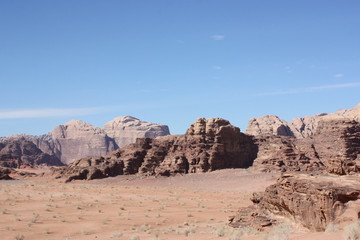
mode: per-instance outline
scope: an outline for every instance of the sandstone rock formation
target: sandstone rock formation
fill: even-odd
[[[256,136],[259,135],[268,135],[287,136],[294,136],[294,135],[286,121],[282,120],[276,116],[272,115],[266,115],[266,116],[255,118],[250,119],[246,131],[247,134]]]
[[[226,120],[219,118],[206,119],[200,118],[188,129],[185,135],[173,135],[155,138],[156,139],[144,138],[139,138],[136,142],[114,152],[105,157],[81,159],[72,163],[57,174],[68,176],[66,180],[79,179],[87,179],[124,174],[133,174],[138,173],[142,175],[163,175],[167,176],[179,173],[181,174],[210,171],[225,168],[232,168],[247,167],[251,165],[257,151],[256,147],[253,143],[252,137],[241,133],[239,128],[233,126]]]
[[[327,115],[326,113],[320,113],[322,114],[317,114],[313,116],[307,116],[293,119],[290,124],[289,126],[294,136],[298,138],[305,138],[314,135],[317,128],[319,122],[323,117]]]
[[[61,125],[55,127],[52,133],[52,140],[54,144],[54,151],[56,156],[60,158],[62,162],[68,164],[75,160],[79,159],[83,157],[96,156],[100,156],[105,155],[109,152],[115,150],[115,145],[113,140],[109,138],[103,130],[99,128],[85,122],[78,120],[73,120]]]
[[[136,118],[129,116],[125,116],[123,117],[118,117],[110,121],[104,125],[103,129],[107,136],[113,139],[117,146],[116,148],[123,147],[131,143],[135,142],[137,138],[154,138],[160,136],[165,136],[170,134],[168,126],[142,121]]]
[[[52,155],[46,154],[41,151],[33,142],[22,139],[12,140],[0,143],[0,166],[7,167],[15,168],[30,167],[35,167],[41,165],[58,166],[62,166],[63,164],[59,159]]]
[[[158,136],[164,136],[169,134],[169,130],[167,126],[143,121],[129,116],[116,118],[106,124],[103,129],[91,125],[91,124],[78,120],[73,120],[68,122],[63,125],[56,126],[52,132],[40,136],[22,135],[16,135],[5,137],[0,137],[0,143],[10,140],[15,140],[24,139],[32,142],[45,153],[58,157],[63,163],[68,164],[73,161],[84,157],[103,156],[114,150],[134,142],[139,137],[154,138]]]
[[[323,113],[312,116],[299,117],[294,119],[289,123],[277,117],[278,116],[267,115],[263,117],[259,117],[250,119],[246,131],[246,133],[254,136],[261,135],[293,136],[300,138],[304,138],[309,137],[314,135],[318,126],[319,122],[322,120],[330,120],[343,119],[354,120],[360,123],[360,104],[357,104],[354,108],[342,110],[329,114]]]
[[[284,174],[278,179],[277,183],[268,187],[264,193],[259,195],[256,201],[252,201],[257,204],[257,209],[252,214],[264,215],[264,213],[270,213],[287,217],[292,219],[300,223],[309,229],[315,231],[324,231],[329,223],[336,223],[343,213],[351,206],[348,202],[353,201],[360,202],[360,175],[352,176],[318,175],[319,174],[292,174]],[[240,210],[237,216],[233,216],[230,225],[235,227],[243,223],[242,218],[239,214],[245,210]],[[350,211],[355,211],[356,218],[360,216],[360,208],[356,207]]]
[[[325,164],[319,156],[312,141],[306,141],[302,139],[297,139],[293,137],[266,135],[260,135],[255,137],[255,142],[258,146],[258,150],[257,157],[254,161],[252,169],[263,172],[272,172],[301,171],[319,171],[325,169]]]
[[[312,137],[299,138],[269,135],[259,135],[255,137],[255,142],[258,146],[259,151],[253,165],[254,169],[271,172],[272,171],[320,171],[325,170],[328,172],[342,175],[360,172],[360,123],[353,120],[344,119],[330,120],[322,119],[318,124],[318,128]]]

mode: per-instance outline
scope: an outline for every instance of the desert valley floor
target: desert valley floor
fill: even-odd
[[[229,169],[200,174],[192,174],[170,177],[157,177],[121,176],[104,179],[88,181],[76,181],[69,183],[50,177],[35,177],[9,181],[0,181],[0,237],[5,240],[22,239],[26,240],[45,239],[73,240],[78,239],[231,239],[247,239],[272,240],[291,239],[295,240],[310,239],[331,239],[335,240],[344,239],[342,232],[330,232],[312,233],[300,227],[289,223],[286,227],[274,229],[278,232],[263,233],[255,232],[248,229],[235,229],[227,226],[228,217],[235,214],[239,207],[251,205],[250,197],[254,191],[263,191],[266,187],[275,182],[279,174],[269,173],[254,173],[244,169]]]

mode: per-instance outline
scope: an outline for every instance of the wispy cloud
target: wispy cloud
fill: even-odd
[[[216,41],[222,40],[226,37],[223,35],[213,35],[210,37],[214,40],[218,40]]]
[[[1,110],[0,108],[0,119],[15,119],[36,118],[60,117],[66,117],[79,116],[90,115],[100,113],[104,111],[104,109],[102,108],[46,108],[42,109],[28,109],[6,110]]]
[[[304,88],[290,89],[278,91],[263,93],[256,94],[256,96],[261,96],[280,95],[288,95],[302,93],[312,92],[317,91],[321,91],[331,89],[337,89],[355,87],[360,87],[360,82],[355,82],[351,83],[338,84],[328,85],[316,86]]]
[[[334,77],[339,78],[343,77],[344,75],[345,74],[337,73],[339,74],[335,74]]]
[[[222,70],[222,67],[220,66],[213,66],[213,69],[218,70]]]

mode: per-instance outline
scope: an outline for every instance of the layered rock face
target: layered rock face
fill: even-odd
[[[360,201],[360,176],[338,176],[330,175],[324,176],[305,174],[295,174],[284,174],[275,184],[268,187],[263,195],[259,200],[259,207],[277,215],[289,217],[302,224],[310,230],[319,231],[324,231],[329,223],[335,222],[337,218],[343,214],[349,201]],[[356,209],[357,213],[356,215],[360,214],[360,209]]]
[[[78,120],[72,120],[63,125],[55,127],[52,133],[52,138],[54,145],[54,149],[55,155],[59,157],[63,163],[68,164],[75,160],[83,157],[94,156],[100,156],[105,155],[109,152],[115,150],[115,145],[113,140],[109,138],[103,130],[85,122]]]
[[[179,173],[190,173],[211,171],[216,169],[246,167],[250,166],[256,154],[256,145],[254,145],[252,137],[241,133],[239,128],[233,126],[226,120],[219,118],[206,119],[200,118],[188,129],[185,135],[172,135],[153,139],[147,138],[137,139],[136,143],[127,146],[112,153],[105,157],[78,160],[66,167],[60,174],[68,176],[68,180],[77,179],[87,179],[124,174],[133,174],[138,173],[142,175],[163,175],[167,176]]]
[[[307,141],[303,139],[298,139],[291,137],[268,135],[261,136],[256,136],[255,141],[258,146],[257,158],[254,160],[253,169],[263,172],[274,172],[281,171],[279,172],[294,171],[319,171],[325,169],[325,164],[319,156],[312,141]]]
[[[167,126],[143,121],[129,116],[116,118],[106,124],[103,129],[95,127],[88,123],[78,120],[73,120],[68,122],[63,125],[56,126],[52,132],[40,136],[22,135],[17,135],[0,138],[0,143],[12,140],[24,139],[32,142],[45,153],[58,157],[63,163],[68,164],[75,160],[86,157],[99,156],[103,156],[114,150],[124,146],[130,143],[134,143],[137,137],[154,138],[158,136],[164,136],[169,134],[169,130]]]
[[[22,139],[12,140],[0,143],[0,166],[13,168],[34,167],[41,165],[58,166],[63,166],[64,164],[55,156],[43,153],[33,142]]]
[[[360,172],[360,124],[357,120],[359,117],[359,104],[356,108],[349,110],[342,110],[333,114],[321,114],[311,117],[300,118],[293,120],[292,125],[287,125],[287,123],[272,116],[265,116],[266,121],[261,120],[250,120],[249,128],[255,136],[254,138],[259,150],[256,158],[254,161],[254,168],[263,171],[320,171],[325,170],[331,173],[342,175]],[[292,136],[283,136],[287,134],[279,134],[278,129],[285,129],[291,129]],[[261,124],[262,122],[273,123],[274,127]],[[298,127],[294,128],[296,121],[300,121]],[[253,132],[251,129],[257,129]]]
[[[269,135],[260,135],[255,137],[255,141],[258,146],[259,151],[253,165],[255,169],[266,172],[277,171],[320,171],[325,170],[330,173],[341,175],[360,172],[360,123],[356,121],[344,119],[328,120],[323,119],[319,121],[317,130],[312,137],[299,138]]]
[[[129,116],[125,116],[123,117],[119,117],[114,119],[110,121],[104,125],[103,129],[107,136],[113,139],[118,147],[123,147],[131,143],[135,142],[137,138],[154,138],[160,136],[165,136],[170,134],[168,126],[142,121],[136,118]]]

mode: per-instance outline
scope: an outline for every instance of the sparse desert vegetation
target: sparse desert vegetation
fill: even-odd
[[[325,236],[335,236],[334,240],[344,239],[349,240],[358,240],[357,222],[348,226],[343,233],[334,227],[329,227],[329,233],[310,233],[289,224],[277,225],[267,232],[260,232],[255,229],[246,227],[240,228],[232,228],[227,225],[228,216],[235,213],[242,206],[247,206],[251,204],[250,197],[253,191],[262,191],[276,180],[277,174],[258,174],[240,169],[216,171],[204,174],[193,174],[172,177],[146,178],[135,176],[121,176],[99,180],[87,181],[77,181],[66,184],[60,181],[45,177],[0,182],[0,208],[2,212],[0,222],[2,239],[6,240],[65,239],[69,240],[80,239],[176,239],[216,239],[237,240],[241,239],[258,240],[292,240],[315,239],[314,234],[320,239]]]

